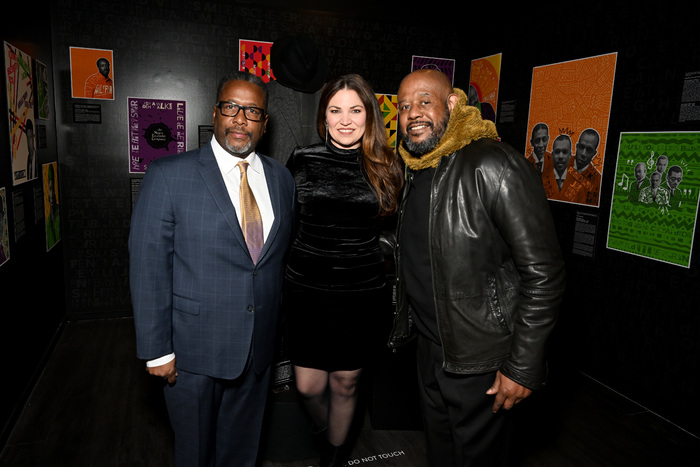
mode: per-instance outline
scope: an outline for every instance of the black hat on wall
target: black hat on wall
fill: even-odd
[[[270,53],[272,71],[275,79],[285,86],[295,90],[310,93],[318,91],[325,81],[326,69],[326,64],[323,56],[310,37],[302,35],[295,35],[282,37],[273,42]]]

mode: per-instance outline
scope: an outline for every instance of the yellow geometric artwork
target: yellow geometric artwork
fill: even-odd
[[[397,111],[398,99],[397,95],[383,94],[375,94],[378,100],[381,111],[383,115],[389,146],[393,148],[396,148],[397,130]]]

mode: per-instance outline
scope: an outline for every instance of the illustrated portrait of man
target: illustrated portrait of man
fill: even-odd
[[[87,78],[85,85],[84,97],[99,99],[113,99],[113,82],[110,76],[111,66],[109,60],[103,57],[97,60],[96,65],[98,71]]]
[[[634,170],[635,180],[632,181],[629,186],[629,191],[628,200],[635,203],[639,201],[639,194],[642,188],[651,185],[647,176],[647,165],[643,162],[638,162],[635,166]]]
[[[670,205],[676,207],[680,206],[683,193],[683,189],[678,189],[683,177],[683,171],[681,167],[677,165],[669,167],[666,180],[666,188],[669,193],[669,197]]]
[[[657,204],[663,206],[668,206],[670,203],[669,191],[665,188],[661,187],[661,174],[658,170],[650,175],[650,185],[642,189],[640,192],[639,202],[646,204]]]
[[[531,154],[527,156],[527,159],[536,166],[539,172],[542,173],[545,165],[549,166],[551,163],[551,153],[546,151],[550,139],[548,126],[544,123],[538,123],[533,128],[531,133],[530,144],[532,146],[533,150]]]
[[[593,158],[597,155],[600,141],[600,135],[595,129],[589,128],[582,132],[576,144],[576,151],[574,161],[574,167],[577,173],[576,181],[580,186],[577,202],[592,205],[598,205],[602,175],[592,163]]]
[[[568,177],[568,168],[570,164],[572,153],[572,142],[569,135],[563,134],[556,137],[552,145],[552,165],[542,172],[542,177],[543,185],[548,199],[559,200],[568,200],[566,195],[572,182],[572,177]]]
[[[668,165],[669,161],[668,162],[668,157],[664,155],[660,155],[657,159],[656,164],[656,168],[657,172],[663,176],[664,173]]]

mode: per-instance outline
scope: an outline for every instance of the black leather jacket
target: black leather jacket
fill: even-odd
[[[545,352],[546,341],[555,324],[565,285],[564,266],[549,206],[538,174],[522,155],[506,144],[489,139],[481,139],[441,159],[432,182],[429,227],[434,300],[444,357],[443,368],[451,373],[474,374],[499,370],[507,377],[530,389],[535,389],[542,385],[546,377]],[[397,277],[397,306],[389,347],[398,347],[410,338],[412,331],[410,312],[401,272],[401,249],[414,247],[401,245],[400,230],[410,179],[406,186],[399,216],[395,254]]]

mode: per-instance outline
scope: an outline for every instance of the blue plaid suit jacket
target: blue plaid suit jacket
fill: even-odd
[[[257,266],[252,264],[239,223],[211,147],[208,143],[201,148],[177,155],[160,158],[151,163],[144,177],[133,212],[129,239],[131,292],[137,341],[137,357],[147,361],[175,352],[178,369],[219,378],[233,379],[242,374],[251,351],[257,373],[264,371],[273,358],[283,279],[284,261],[293,230],[295,194],[293,177],[283,165],[269,157],[261,155],[275,218]]]

